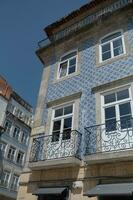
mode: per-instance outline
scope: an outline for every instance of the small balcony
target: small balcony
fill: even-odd
[[[81,137],[82,137],[81,133],[75,130],[72,131],[66,134],[66,132],[61,134],[57,137],[55,137],[52,135],[41,136],[33,139],[33,145],[32,143],[30,158],[29,163],[29,167],[32,169],[40,169],[58,167],[67,166],[71,166],[80,165],[80,151]]]
[[[110,124],[105,124],[97,125],[85,128],[86,134],[86,144],[85,161],[89,164],[101,163],[115,161],[133,160],[133,119],[127,119],[129,120],[122,121],[118,121],[114,123]]]

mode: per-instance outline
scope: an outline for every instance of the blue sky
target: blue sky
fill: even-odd
[[[42,65],[41,63],[35,54],[35,50],[37,49],[37,42],[41,40],[45,37],[43,30],[44,27],[69,13],[73,10],[78,8],[88,2],[88,0],[0,0],[0,73],[15,90],[15,91],[31,104],[35,108],[37,97],[38,91],[40,83],[42,70]]]

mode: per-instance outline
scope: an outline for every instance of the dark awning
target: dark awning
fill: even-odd
[[[108,184],[98,185],[95,187],[91,189],[84,194],[84,196],[92,197],[97,196],[108,196],[109,194],[109,196],[113,195],[111,196],[116,195],[132,195],[133,193],[133,183],[121,183],[117,184]]]
[[[59,188],[39,188],[32,194],[35,195],[60,195],[68,188],[61,187],[57,187]]]

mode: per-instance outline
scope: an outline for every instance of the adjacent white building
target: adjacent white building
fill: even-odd
[[[30,104],[28,103],[9,87],[6,82],[3,78],[1,78],[0,85],[1,90],[0,101],[0,126],[4,128],[4,132],[1,137],[0,144],[0,148],[2,153],[2,157],[1,161],[3,174],[1,178],[0,193],[0,200],[7,200],[16,199],[17,194],[17,190],[19,182],[19,177],[23,169],[25,162],[26,155],[29,142],[29,138],[31,130],[32,120],[32,108]],[[8,96],[7,93],[7,87],[8,89]]]

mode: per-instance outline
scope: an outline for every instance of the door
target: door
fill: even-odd
[[[53,112],[51,126],[51,135],[47,137],[46,141],[47,151],[47,159],[61,158],[63,157],[72,156],[73,152],[73,145],[74,147],[73,141],[73,137],[75,137],[72,130],[73,124],[73,113],[74,105],[72,104],[68,104],[70,105],[67,105],[53,109]]]

